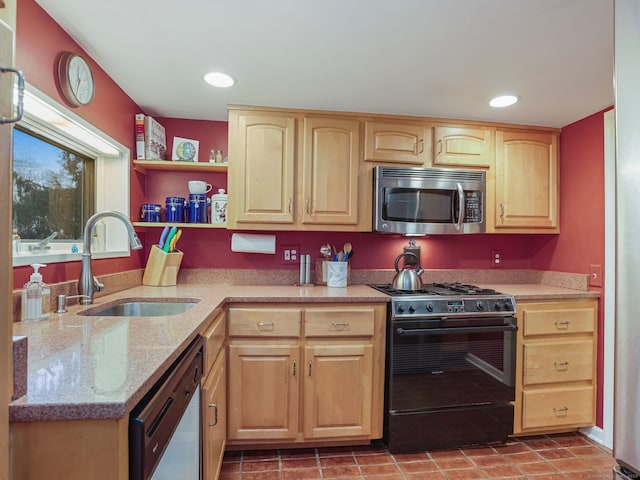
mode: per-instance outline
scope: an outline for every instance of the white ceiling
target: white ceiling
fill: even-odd
[[[459,118],[562,127],[613,104],[613,0],[182,0],[36,0],[148,115],[209,120],[227,120],[226,104],[240,104]],[[203,75],[210,70],[224,70],[238,79],[235,87],[215,90],[203,82]],[[508,92],[522,97],[514,107],[494,110],[487,105],[491,96]]]

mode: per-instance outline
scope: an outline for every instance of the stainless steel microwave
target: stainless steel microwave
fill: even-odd
[[[483,233],[485,229],[485,206],[486,180],[485,171],[436,168],[421,168],[376,166],[374,170],[374,210],[373,228],[375,232],[415,235]]]

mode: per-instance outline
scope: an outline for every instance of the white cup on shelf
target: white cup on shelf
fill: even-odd
[[[188,186],[190,194],[203,194],[207,193],[213,189],[212,185],[204,181],[196,180],[188,181]]]

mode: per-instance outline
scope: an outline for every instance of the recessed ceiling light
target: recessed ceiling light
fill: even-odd
[[[514,95],[504,95],[495,97],[489,102],[490,106],[495,108],[499,108],[509,106],[515,104],[519,99],[519,97]]]
[[[235,84],[235,80],[232,76],[225,73],[219,72],[210,72],[204,75],[204,79],[207,83],[213,86],[224,88],[230,87]]]

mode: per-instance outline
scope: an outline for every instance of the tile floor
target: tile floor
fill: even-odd
[[[223,462],[220,480],[306,480],[327,479],[350,480],[472,480],[489,479],[512,480],[611,480],[614,461],[611,453],[580,434],[562,434],[546,436],[523,437],[501,446],[470,448],[408,454],[390,454],[380,442],[369,446],[233,452],[227,452]]]

